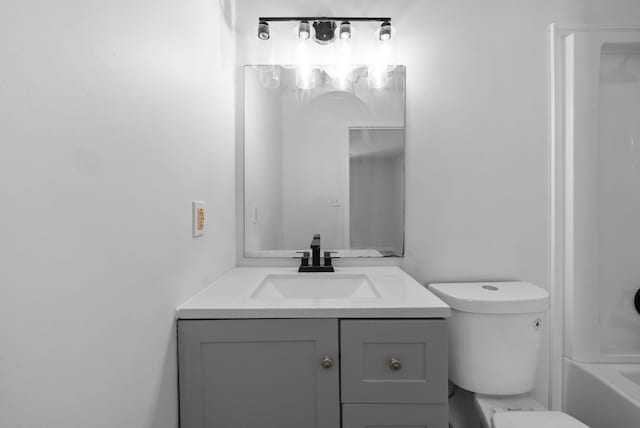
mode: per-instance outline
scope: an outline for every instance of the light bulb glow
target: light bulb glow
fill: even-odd
[[[352,84],[352,67],[346,64],[337,64],[339,65],[330,66],[326,70],[332,80],[332,86],[336,89],[344,91],[350,88]]]
[[[259,67],[259,79],[262,86],[266,88],[278,88],[280,85],[280,67],[273,65],[264,65]]]
[[[386,21],[381,24],[379,31],[379,39],[382,41],[386,41],[390,39],[392,34],[392,29],[390,21]]]
[[[373,65],[368,67],[368,84],[370,88],[375,89],[380,89],[385,88],[389,81],[389,73],[387,65]]]
[[[301,65],[296,68],[296,88],[304,90],[309,90],[314,88],[316,83],[315,74],[315,69],[308,65]]]
[[[345,21],[340,24],[339,29],[339,37],[344,40],[347,40],[351,38],[351,25],[349,22]]]
[[[308,40],[310,37],[310,25],[308,21],[302,21],[299,23],[298,30],[298,35],[300,39],[304,40]]]
[[[346,91],[351,85],[351,80],[345,76],[343,77],[338,77],[333,79],[332,83],[335,88],[340,90],[342,91]]]

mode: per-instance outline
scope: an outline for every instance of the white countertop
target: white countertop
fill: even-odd
[[[232,269],[178,308],[178,319],[229,319],[260,318],[443,318],[451,316],[449,306],[399,268],[395,267],[348,267],[336,268],[337,274],[366,274],[379,292],[380,297],[372,298],[260,300],[251,298],[253,293],[267,275],[288,275],[297,273],[297,268],[261,267],[242,267]],[[313,273],[305,273],[301,275],[317,275]]]

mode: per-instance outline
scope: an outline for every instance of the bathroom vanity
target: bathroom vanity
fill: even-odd
[[[348,428],[413,426],[441,428],[448,427],[447,384],[447,334],[445,318],[450,315],[449,307],[397,267],[375,267],[371,268],[339,268],[332,274],[298,274],[294,268],[239,268],[231,271],[179,308],[178,323],[181,428],[199,427]]]
[[[332,273],[332,256],[368,258],[401,257],[404,253],[404,157],[405,67],[354,66],[347,74],[348,87],[336,86],[332,67],[312,66],[309,77],[319,84],[300,93],[299,71],[282,65],[253,65],[244,67],[244,140],[237,167],[242,184],[244,262],[250,258],[281,257],[285,263],[302,254],[299,268],[235,268],[178,309],[180,416],[181,428],[347,428],[448,427],[447,337],[446,320],[451,311],[445,303],[397,267],[337,268]],[[320,265],[320,233],[327,251]],[[312,232],[311,253],[308,245]]]

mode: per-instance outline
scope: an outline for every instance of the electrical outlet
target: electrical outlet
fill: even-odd
[[[205,214],[206,216],[205,202],[199,201],[193,201],[192,204],[193,228],[193,237],[198,237],[204,235],[205,231],[206,223]]]

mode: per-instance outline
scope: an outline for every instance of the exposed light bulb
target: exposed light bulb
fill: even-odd
[[[258,27],[258,37],[262,40],[268,40],[270,37],[270,31],[268,22],[264,21],[260,21]]]
[[[350,22],[346,21],[344,21],[340,24],[339,31],[339,37],[344,40],[350,39],[351,37],[351,26]]]
[[[308,21],[301,21],[299,24],[298,31],[298,35],[300,39],[307,40],[310,38],[310,25]]]
[[[388,21],[384,21],[381,25],[379,32],[379,38],[381,41],[385,41],[390,39],[391,37],[392,28],[390,22]]]

